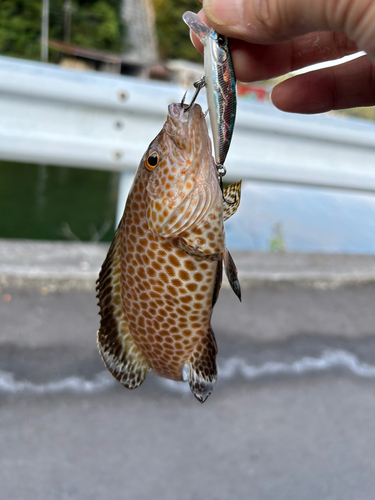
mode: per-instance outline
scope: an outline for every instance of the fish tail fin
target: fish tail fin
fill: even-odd
[[[205,338],[202,342],[198,344],[195,350],[187,362],[187,377],[191,391],[199,402],[204,403],[212,391],[217,379],[217,371],[216,362],[217,346],[213,330],[210,326]]]
[[[101,318],[100,326],[97,337],[98,348],[104,363],[113,376],[128,389],[137,388],[144,380],[150,368],[145,358],[134,342],[128,327],[123,309],[120,280],[120,270],[121,266],[120,257],[120,224],[101,269],[97,283],[97,295]]]
[[[230,285],[232,289],[236,295],[241,302],[241,290],[238,275],[237,269],[233,259],[228,249],[225,249],[223,261],[226,275]]]

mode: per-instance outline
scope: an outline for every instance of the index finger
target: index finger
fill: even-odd
[[[326,32],[310,33],[283,43],[266,45],[251,43],[236,39],[231,39],[231,50],[233,63],[237,80],[244,82],[248,82],[268,79],[288,73],[316,63],[337,59],[358,52],[358,47],[342,32]],[[203,47],[199,39],[191,32],[192,43],[202,53]],[[201,10],[199,15],[205,23],[210,24],[209,20]]]
[[[348,37],[357,44],[360,49],[366,51],[371,59],[375,62],[375,0],[248,0],[203,0],[203,9],[213,28],[225,35],[252,43],[263,44],[273,44],[283,42],[305,34],[317,31],[344,31]]]

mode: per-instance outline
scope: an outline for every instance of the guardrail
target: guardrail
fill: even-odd
[[[118,212],[122,211],[129,186],[144,150],[160,129],[165,120],[167,104],[181,100],[184,90],[173,84],[159,83],[121,76],[69,70],[50,64],[0,57],[0,159],[21,162],[122,171],[119,191]],[[292,115],[280,112],[270,105],[253,103],[240,100],[234,137],[226,164],[228,181],[243,179],[312,185],[356,190],[375,191],[375,123],[320,115],[316,116]],[[205,97],[202,93],[198,101],[205,107]]]

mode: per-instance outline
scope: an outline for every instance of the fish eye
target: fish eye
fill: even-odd
[[[148,170],[152,170],[158,165],[159,161],[159,156],[157,152],[155,151],[153,151],[148,157],[146,163],[146,167]]]
[[[223,35],[219,34],[218,33],[218,37],[217,39],[219,46],[222,46],[226,44],[227,42],[227,37]]]

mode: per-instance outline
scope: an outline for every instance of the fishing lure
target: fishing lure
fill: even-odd
[[[224,164],[230,145],[233,133],[235,121],[237,101],[236,90],[236,81],[227,37],[218,33],[204,23],[197,14],[188,11],[183,14],[183,20],[197,37],[200,38],[204,48],[204,66],[205,76],[194,84],[198,92],[203,86],[207,86],[207,98],[214,148],[214,154],[215,162],[218,168],[218,172],[221,176],[225,174]]]
[[[225,245],[224,221],[236,212],[240,199],[241,182],[236,183],[223,190],[229,203],[223,200],[204,115],[200,106],[193,103],[188,106],[183,102],[169,105],[167,119],[161,131],[149,146],[140,163],[126,203],[125,211],[100,272],[97,287],[101,319],[98,335],[98,348],[105,364],[114,377],[130,390],[139,387],[150,369],[159,376],[178,381],[183,380],[184,371],[194,396],[203,403],[212,391],[217,377],[216,359],[217,347],[210,320],[221,286],[223,265],[232,288],[240,299],[241,294],[236,267]]]

